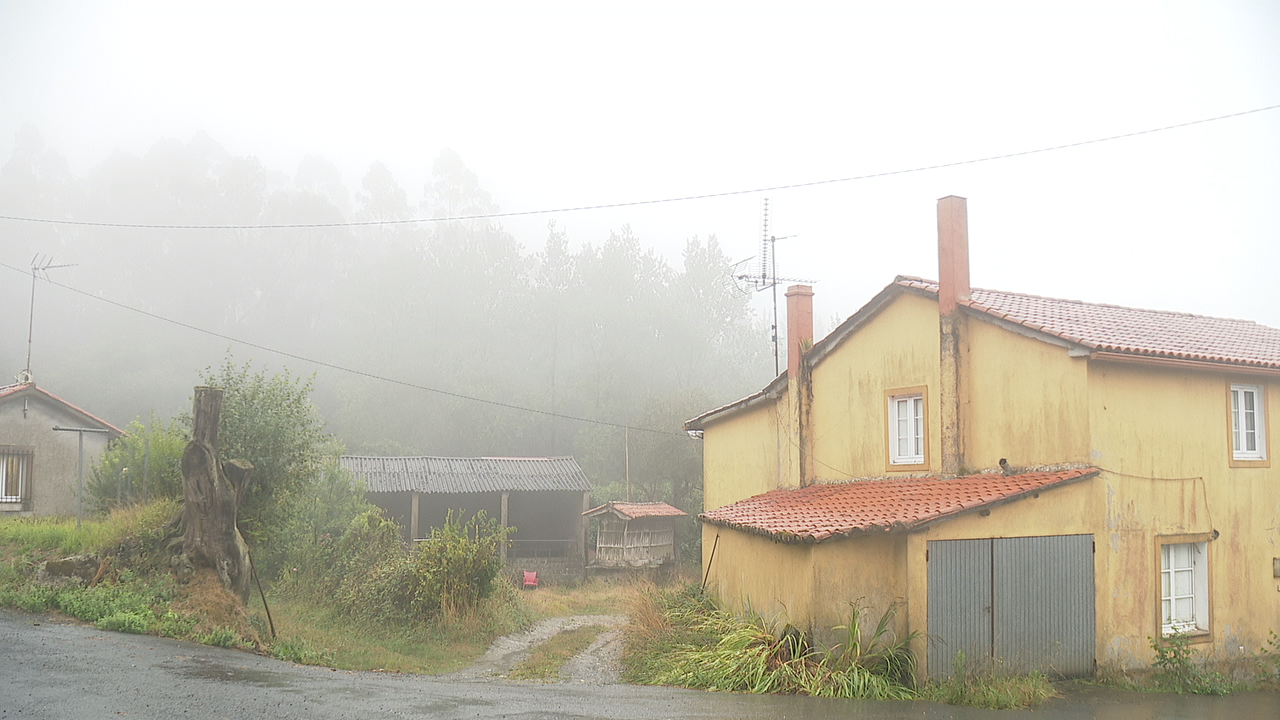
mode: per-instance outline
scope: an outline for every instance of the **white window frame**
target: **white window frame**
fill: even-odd
[[[24,502],[29,494],[32,453],[24,448],[0,447],[0,502],[7,503]],[[18,495],[12,495],[6,492],[13,480],[11,474],[16,467]]]
[[[1176,633],[1193,634],[1206,634],[1210,631],[1209,618],[1209,593],[1208,542],[1166,543],[1160,545],[1161,635],[1167,637]]]
[[[1257,461],[1266,460],[1266,415],[1264,403],[1265,387],[1261,385],[1241,384],[1231,384],[1230,389],[1230,403],[1232,454],[1232,460]]]
[[[909,394],[890,395],[888,399],[889,447],[890,465],[920,465],[926,463],[926,450],[928,439],[928,432],[926,424],[924,393],[913,393]],[[905,429],[907,436],[902,436]],[[905,408],[906,416],[902,415]]]

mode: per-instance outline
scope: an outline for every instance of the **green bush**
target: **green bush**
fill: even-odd
[[[151,598],[120,585],[100,585],[93,588],[70,588],[57,593],[56,603],[58,608],[70,616],[88,622],[96,623],[106,617],[122,613],[144,615],[152,615],[150,604]]]
[[[190,639],[197,623],[197,618],[182,616],[171,610],[167,610],[154,622],[154,631],[158,636],[180,639]]]
[[[268,652],[272,657],[297,664],[314,665],[324,665],[329,663],[330,659],[325,653],[315,650],[308,645],[306,641],[300,638],[286,639],[280,638],[269,645]]]
[[[1193,649],[1188,635],[1184,633],[1175,633],[1161,638],[1148,638],[1156,657],[1153,666],[1157,669],[1154,678],[1158,689],[1174,692],[1207,695],[1223,695],[1231,693],[1234,689],[1230,681],[1220,673],[1206,670],[1201,667],[1195,662]]]
[[[95,623],[95,627],[105,630],[141,634],[145,634],[153,623],[154,616],[149,610],[144,613],[140,612],[117,612],[102,618]]]
[[[233,629],[224,627],[214,629],[207,633],[201,634],[196,637],[196,641],[202,644],[210,645],[218,647],[227,648],[242,644],[243,642],[239,635]]]
[[[442,612],[449,613],[474,609],[479,601],[492,595],[495,581],[503,572],[501,552],[514,528],[505,528],[481,510],[463,525],[451,510],[443,526],[433,528],[430,537],[420,543],[417,550],[414,571],[419,585],[416,594],[415,610],[422,615],[430,617]]]

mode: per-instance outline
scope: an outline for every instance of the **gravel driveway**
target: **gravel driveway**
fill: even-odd
[[[476,663],[465,669],[438,677],[448,681],[483,680],[504,676],[528,655],[530,649],[559,633],[587,626],[602,626],[610,629],[601,633],[587,649],[567,662],[562,672],[568,682],[597,685],[618,683],[621,675],[622,627],[628,619],[620,615],[580,615],[542,620],[524,632],[498,638]]]

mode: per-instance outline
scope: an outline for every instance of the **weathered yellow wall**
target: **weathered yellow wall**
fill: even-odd
[[[909,294],[897,297],[814,368],[812,421],[813,435],[813,475],[819,482],[891,474],[924,474],[927,470],[889,471],[886,390],[927,385],[926,410],[929,437],[927,459],[933,472],[939,468],[940,427],[938,418],[939,328],[936,302]]]
[[[829,643],[837,639],[832,629],[850,621],[850,603],[866,610],[862,622],[873,627],[887,608],[901,604],[894,630],[905,633],[905,535],[890,535],[834,540],[816,544],[781,544],[760,536],[703,525],[704,570],[714,547],[715,554],[708,580],[708,589],[737,613],[749,608],[779,626],[788,622],[814,634],[819,641]]]
[[[1269,630],[1280,630],[1280,579],[1274,578],[1272,560],[1280,555],[1280,464],[1275,463],[1276,403],[1280,401],[1280,382],[1274,379],[1162,368],[1095,361],[1090,368],[1090,422],[1093,428],[1093,465],[1106,470],[1100,479],[1099,542],[1099,664],[1126,666],[1149,664],[1152,655],[1146,639],[1160,632],[1158,536],[1219,532],[1219,537],[1209,543],[1211,637],[1198,648],[1202,653],[1222,658],[1237,657],[1242,645],[1248,653],[1263,647]],[[1228,387],[1231,381],[1265,384],[1270,468],[1230,468]]]
[[[1089,457],[1088,359],[1069,357],[1065,348],[1025,337],[972,317],[966,324],[966,354],[962,372],[966,375],[964,429],[964,466],[974,471],[996,468],[1000,459],[1005,457],[1014,468],[1087,461]]]
[[[704,462],[704,509],[711,510],[779,487],[779,450],[787,452],[784,446],[786,427],[778,422],[779,413],[787,413],[787,400],[785,396],[774,402],[764,402],[754,408],[734,414],[716,422],[705,432],[703,452]]]

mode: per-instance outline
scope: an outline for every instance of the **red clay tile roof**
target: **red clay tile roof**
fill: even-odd
[[[1001,474],[983,474],[944,479],[938,477],[863,481],[774,490],[701,514],[698,518],[704,522],[767,536],[779,542],[820,542],[834,537],[907,530],[972,511],[1016,500],[1031,494],[1097,475],[1099,470],[1087,467],[1053,472],[1034,472],[1008,476]]]
[[[1138,309],[979,289],[973,289],[967,306],[971,309],[1099,351],[1207,362],[1216,362],[1280,369],[1280,330],[1246,320],[1226,319],[1172,312]],[[896,281],[897,285],[936,294],[939,286],[933,281],[901,276]]]
[[[620,516],[632,519],[643,517],[673,517],[686,516],[686,513],[666,503],[660,502],[645,502],[641,503],[619,502],[614,501],[597,507],[583,513],[584,516],[592,517],[604,513],[611,509]]]

